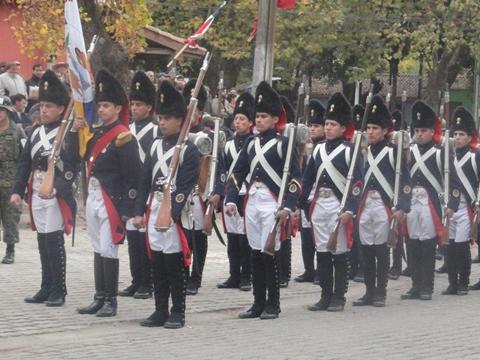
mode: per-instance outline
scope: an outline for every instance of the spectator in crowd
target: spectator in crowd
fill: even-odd
[[[154,85],[156,81],[155,80],[155,73],[152,71],[147,71],[146,74],[147,76]]]
[[[43,64],[38,63],[33,65],[32,71],[32,75],[30,79],[26,81],[27,92],[28,96],[28,104],[26,109],[27,113],[31,107],[38,102],[38,88],[40,79],[44,72]]]
[[[30,137],[33,131],[36,126],[40,125],[40,104],[38,103],[31,107],[31,108],[28,112],[28,116],[31,120],[31,124],[25,128],[25,132],[28,138],[29,137]]]
[[[71,87],[69,81],[69,76],[68,78],[69,73],[68,64],[63,62],[59,62],[53,66],[53,70],[62,83],[66,88],[69,93],[70,95],[71,93]]]
[[[0,96],[11,96],[17,94],[21,94],[26,97],[28,96],[25,81],[19,73],[20,69],[20,62],[15,61],[7,64],[6,72],[0,75]]]
[[[17,124],[19,124],[24,128],[31,124],[31,120],[25,112],[27,104],[27,100],[25,96],[21,94],[16,94],[11,97],[12,106],[13,110],[11,116],[12,120]]]
[[[176,75],[174,81],[175,88],[179,91],[182,92],[185,86],[186,82],[184,76],[179,74],[180,75]]]
[[[158,84],[159,84],[164,81],[168,81],[175,85],[174,80],[170,75],[170,74],[164,72],[160,72],[158,76]]]
[[[0,62],[0,74],[4,73],[6,71],[7,63],[5,62]]]

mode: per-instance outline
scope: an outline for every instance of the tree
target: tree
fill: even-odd
[[[106,0],[100,1],[78,0],[83,20],[85,38],[90,41],[94,34],[100,35],[101,40],[92,57],[92,67],[97,70],[104,67],[115,73],[124,84],[128,84],[128,60],[146,44],[141,29],[152,22],[146,0]],[[20,26],[16,27],[12,25],[12,31],[20,46],[20,50],[32,58],[46,61],[52,54],[57,56],[64,53],[64,0],[7,0],[7,3],[16,5],[18,12],[13,12],[9,19],[15,16],[21,16]]]

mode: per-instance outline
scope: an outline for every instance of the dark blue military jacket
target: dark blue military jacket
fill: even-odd
[[[15,181],[11,192],[23,196],[27,187],[30,175],[34,170],[46,171],[48,167],[48,159],[50,152],[43,147],[41,140],[41,134],[44,130],[50,144],[53,144],[55,138],[52,132],[60,126],[60,122],[38,126],[34,128],[31,135],[27,140],[18,163]],[[73,194],[72,186],[78,174],[80,161],[78,135],[76,132],[67,132],[64,144],[60,154],[60,160],[56,163],[54,186],[57,197],[61,197],[66,201],[72,212],[74,214],[76,210],[76,203]]]
[[[460,190],[470,204],[474,202],[477,196],[479,183],[480,157],[480,151],[476,150],[477,151],[472,150],[468,144],[467,146],[455,150],[456,161],[454,161],[460,184]],[[458,168],[461,163],[461,169]]]
[[[387,189],[383,188],[381,183],[383,180],[378,179],[374,171],[370,171],[370,164],[368,160],[368,153],[365,169],[365,176],[364,195],[371,190],[375,190],[379,192],[385,205],[390,208],[393,204],[393,196],[395,181],[395,170],[397,155],[397,146],[393,144],[388,144],[387,140],[378,143],[369,145],[368,151],[372,156],[375,161],[379,161],[377,164],[377,172],[382,175],[390,187],[388,190],[390,194],[387,193]],[[400,183],[397,210],[400,209],[406,212],[410,212],[411,194],[410,175],[408,167],[404,157],[402,157]],[[378,155],[387,151],[382,160],[378,160]],[[368,180],[366,177],[369,173],[371,174]]]
[[[126,140],[119,142],[119,137],[113,140],[98,157],[92,169],[91,175],[99,180],[103,189],[110,197],[120,217],[125,217],[129,218],[133,217],[135,200],[137,195],[137,189],[141,168],[137,141],[130,133]],[[120,122],[116,121],[112,124],[95,129],[93,138],[88,141],[85,159],[89,159],[93,148],[96,142],[107,132]]]
[[[288,146],[288,139],[278,134],[274,128],[265,132],[249,137],[245,143],[239,155],[239,157],[227,184],[227,190],[226,203],[232,203],[239,204],[239,192],[242,185],[246,179],[250,187],[255,180],[264,183],[275,196],[279,196],[280,184],[277,179],[282,179],[284,164]],[[300,168],[299,170],[298,153],[294,147],[292,154],[289,179],[285,197],[284,206],[292,211],[296,209],[297,202],[301,191]],[[266,148],[267,144],[273,144],[263,154],[270,168],[265,169],[259,160],[251,172],[251,164],[257,157],[255,146],[255,141],[259,141],[260,146],[262,150]],[[272,174],[277,180],[272,179]],[[273,174],[269,173],[272,169]]]
[[[143,163],[146,155],[150,149],[153,142],[157,136],[158,128],[154,122],[152,117],[147,117],[147,118],[133,122],[130,126],[130,130],[137,140],[139,147],[139,151],[140,159]]]
[[[436,144],[431,140],[428,144],[412,144],[410,150],[410,160],[409,165],[411,180],[411,187],[419,186],[424,188],[427,190],[429,197],[432,202],[439,217],[442,218],[442,207],[443,205],[439,196],[442,191],[443,193],[443,185],[444,152],[441,146]],[[460,186],[453,162],[453,156],[449,160],[450,180],[450,193],[448,207],[449,208],[455,211],[458,209],[460,194]],[[423,155],[431,149],[435,148],[434,154],[424,161],[427,169],[429,170],[440,186],[440,191],[434,187],[421,170],[419,169],[413,172],[416,162],[413,152],[415,147],[418,148],[420,155]]]
[[[164,173],[159,165],[157,170],[155,165],[161,160],[165,161],[165,165],[169,167],[172,157],[159,159],[157,147],[162,146],[163,154],[164,155],[177,144],[178,134],[168,137],[158,138],[154,141],[146,155],[145,162],[143,166],[138,195],[135,206],[135,216],[143,216],[146,211],[148,198],[151,192],[158,191],[163,191],[163,183],[167,175]],[[192,142],[187,141],[182,152],[176,178],[171,195],[172,203],[171,217],[177,223],[180,219],[182,209],[188,197],[196,183],[199,175],[200,155],[196,146]],[[152,173],[156,170],[156,174]]]
[[[323,141],[316,145],[314,149],[311,157],[303,174],[303,192],[300,201],[301,206],[308,212],[309,203],[308,199],[313,187],[315,192],[320,188],[327,188],[333,190],[337,198],[341,201],[343,194],[342,190],[336,180],[331,177],[326,168],[319,174],[318,173],[323,163],[320,149],[325,149],[327,155],[331,154],[335,151],[339,153],[330,161],[334,168],[346,179],[349,169],[351,158],[353,155],[353,144],[342,137],[334,140],[329,140]],[[353,175],[351,191],[343,211],[349,211],[356,215],[363,184],[363,173],[364,175],[363,157],[359,154]],[[336,150],[339,146],[343,147]]]

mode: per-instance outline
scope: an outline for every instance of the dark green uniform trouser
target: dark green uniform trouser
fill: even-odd
[[[21,210],[14,207],[9,204],[11,189],[7,188],[0,187],[0,220],[2,225],[3,231],[3,242],[10,244],[14,244],[19,242],[19,238],[18,223],[19,225]]]

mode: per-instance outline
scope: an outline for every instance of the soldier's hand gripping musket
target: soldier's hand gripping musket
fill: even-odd
[[[353,177],[355,169],[357,165],[357,161],[360,155],[360,147],[364,136],[369,109],[373,94],[370,92],[368,96],[367,95],[365,110],[360,130],[356,132],[354,143],[354,147],[349,169],[347,176],[345,188],[340,206],[339,215],[327,244],[327,249],[332,252],[336,252],[339,232],[341,225],[342,220],[342,216],[350,194],[353,183]]]
[[[168,174],[164,184],[163,190],[164,196],[158,216],[155,222],[155,229],[158,231],[167,231],[171,225],[171,220],[170,216],[171,212],[171,197],[170,195],[172,187],[172,181],[175,177],[179,163],[181,151],[187,139],[197,105],[198,100],[197,97],[200,91],[211,57],[210,53],[207,53],[204,60],[192,95],[190,101],[187,112],[186,120],[183,126],[175,148],[169,168]]]

